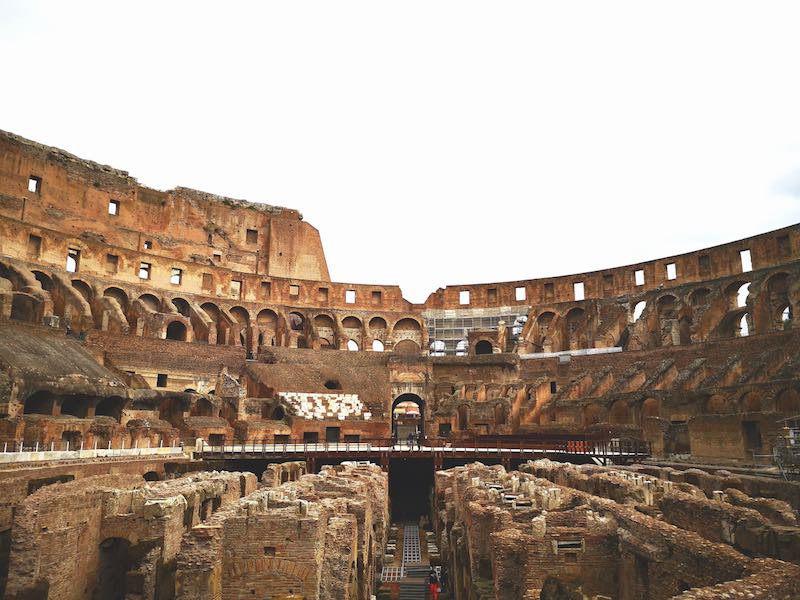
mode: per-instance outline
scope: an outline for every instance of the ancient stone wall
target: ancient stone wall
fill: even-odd
[[[672,482],[654,480],[626,471],[539,461],[522,466],[524,472],[508,473],[502,468],[474,464],[437,473],[435,493],[436,531],[453,580],[454,598],[536,598],[603,597],[627,599],[694,598],[713,597],[711,591],[724,590],[733,595],[759,591],[754,597],[788,598],[789,580],[799,572],[798,566],[776,560],[758,562],[737,551],[715,530],[714,519],[704,511],[716,507],[731,518],[737,516],[754,530],[772,525],[756,511],[705,498],[700,489],[686,484],[691,494],[676,490]],[[755,576],[763,569],[773,571],[774,579]],[[753,547],[741,549],[754,553]]]

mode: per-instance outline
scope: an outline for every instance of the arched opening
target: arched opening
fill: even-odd
[[[387,322],[381,317],[373,317],[369,322],[369,328],[372,330],[383,330],[387,329]]]
[[[383,342],[377,339],[374,339],[372,343],[372,350],[376,352],[383,352],[385,348]]]
[[[549,352],[553,351],[552,336],[552,325],[555,318],[555,313],[551,312],[544,312],[537,318],[536,322],[537,336],[534,342],[535,350],[543,352]]]
[[[463,404],[458,407],[457,412],[458,429],[463,432],[467,430],[469,425],[469,410],[467,404]]]
[[[190,410],[190,416],[208,417],[212,417],[216,416],[216,409],[212,403],[207,399],[202,397],[197,399],[197,400]]]
[[[149,471],[145,473],[144,472],[143,478],[147,481],[158,481],[161,479],[160,478],[157,472],[153,471]]]
[[[121,289],[117,287],[109,287],[103,292],[103,296],[106,297],[115,299],[123,312],[127,312],[128,308],[128,297],[126,293]]]
[[[154,312],[159,312],[160,304],[159,299],[155,296],[151,294],[144,294],[139,297],[140,302],[141,302],[149,309]]]
[[[123,399],[116,396],[102,399],[96,406],[95,411],[95,416],[106,416],[114,418],[118,423],[121,419],[121,415],[124,403]]]
[[[15,292],[12,299],[11,315],[11,319],[16,320],[35,323],[39,321],[40,306],[41,302],[33,296],[27,293]]]
[[[411,393],[406,393],[397,397],[392,404],[392,430],[393,438],[401,442],[409,440],[409,435],[419,435],[420,438],[424,437],[424,402],[418,395]]]
[[[79,279],[74,279],[76,280],[72,280],[72,287],[76,289],[84,298],[87,302],[91,303],[93,295],[91,286],[87,283]]]
[[[32,271],[36,279],[41,285],[42,289],[49,292],[53,290],[54,286],[53,282],[50,276],[40,271]]]
[[[728,309],[732,310],[746,306],[749,293],[750,282],[744,281],[737,281],[732,283],[725,288],[725,296],[727,299],[728,305]]]
[[[276,337],[278,317],[276,313],[269,309],[263,309],[257,314],[256,321],[257,325],[260,331],[258,339],[259,346],[264,345],[274,346]]]
[[[421,325],[417,320],[409,318],[403,318],[398,321],[395,325],[394,330],[396,331],[417,332],[421,332]]]
[[[457,342],[455,352],[456,356],[466,356],[468,353],[468,340],[463,339]]]
[[[349,316],[343,319],[342,324],[343,328],[348,329],[355,329],[360,330],[362,326],[361,321],[357,318],[353,316]]]
[[[751,333],[751,328],[750,324],[749,313],[744,313],[741,317],[738,322],[738,326],[735,335],[738,337],[748,337]]]
[[[446,352],[446,345],[444,341],[440,340],[433,340],[430,344],[430,356],[445,356]]]
[[[33,394],[24,401],[23,414],[30,414],[53,415],[54,411],[56,396],[49,392],[45,391],[40,391]]]
[[[707,288],[700,288],[693,291],[690,295],[690,304],[694,307],[698,307],[707,306],[709,303],[710,295],[711,291]]]
[[[609,413],[609,421],[613,424],[628,424],[631,422],[630,417],[630,411],[627,403],[623,400],[618,400],[612,404]]]
[[[507,413],[505,405],[501,403],[497,403],[494,408],[494,420],[496,426],[507,425]]]
[[[71,415],[80,418],[86,418],[88,413],[89,405],[89,400],[86,396],[73,395],[66,396],[62,399],[61,410],[61,415]]]
[[[420,350],[419,345],[415,342],[409,339],[405,339],[395,344],[394,349],[394,353],[399,354],[409,355],[414,354],[418,354]]]
[[[359,351],[359,348],[358,343],[351,339],[347,341],[347,350],[350,351],[355,351],[355,352]]]
[[[493,353],[493,347],[491,342],[487,340],[481,340],[476,343],[475,350],[475,355],[484,355]]]
[[[326,389],[331,390],[339,390],[343,389],[339,381],[331,379],[332,380],[329,380],[325,381],[324,386]]]
[[[180,398],[172,397],[167,397],[162,400],[159,406],[159,418],[162,420],[167,422],[176,427],[184,427],[185,425],[183,419],[185,409],[182,401]]]
[[[226,339],[227,324],[223,318],[220,309],[213,303],[208,302],[202,304],[201,308],[212,322],[209,326],[209,330],[216,330],[216,345],[225,345],[227,340]]]
[[[602,409],[601,406],[595,403],[585,405],[583,412],[584,424],[585,426],[597,424],[601,422]]]
[[[742,398],[741,403],[741,408],[742,412],[761,412],[761,399],[759,395],[755,392],[749,392]]]
[[[780,392],[777,397],[775,402],[776,410],[779,412],[788,414],[792,416],[800,414],[800,393],[797,389],[789,388]]]
[[[130,553],[130,542],[123,538],[109,538],[100,543],[99,562],[97,573],[97,583],[93,596],[93,600],[125,600],[128,591],[134,591],[128,589],[127,573],[132,569]]]
[[[305,322],[304,316],[297,312],[289,312],[289,323],[291,330],[296,331],[303,331]]]
[[[642,403],[641,408],[641,417],[643,421],[645,418],[654,417],[660,417],[660,403],[658,399],[654,398],[648,398]]]
[[[278,404],[272,411],[270,419],[277,421],[281,421],[285,418],[286,414],[284,407]]]
[[[186,341],[187,337],[187,329],[184,323],[180,321],[173,321],[168,324],[166,331],[166,339],[180,341]]]
[[[639,301],[634,307],[631,322],[636,323],[643,313],[646,307],[646,301]]]
[[[716,394],[709,398],[706,403],[706,414],[726,414],[733,412],[729,403],[725,396],[721,394]]]
[[[586,315],[584,309],[580,308],[574,308],[566,314],[566,325],[567,341],[566,348],[572,350],[587,347],[586,339],[581,334],[586,322]]]
[[[174,298],[171,302],[178,312],[180,314],[185,317],[190,318],[190,307],[188,302],[184,299],[179,297],[180,298]]]

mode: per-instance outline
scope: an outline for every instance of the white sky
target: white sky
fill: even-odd
[[[800,2],[504,2],[436,1],[366,2],[108,2],[0,0],[0,128],[128,171],[143,184],[166,190],[177,185],[296,208],[321,232],[332,277],[343,282],[401,284],[406,298],[420,303],[439,286],[548,276],[622,265],[726,242],[800,221]]]

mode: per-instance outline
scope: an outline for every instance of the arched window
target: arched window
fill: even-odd
[[[384,349],[384,344],[379,340],[375,339],[377,340],[373,340],[372,345],[372,350],[376,352],[383,352],[385,348]]]
[[[493,347],[491,342],[487,340],[481,340],[476,343],[475,349],[475,355],[493,354]]]
[[[430,356],[444,356],[446,348],[445,342],[440,340],[434,340],[430,345]]]
[[[639,301],[635,306],[633,312],[632,318],[632,322],[637,322],[641,316],[646,307],[646,301]]]
[[[350,351],[359,351],[359,348],[358,343],[353,340],[348,340],[347,345],[347,350]]]
[[[187,329],[185,325],[180,321],[171,321],[167,327],[166,334],[166,339],[173,340],[182,341],[186,341],[187,337]]]
[[[746,337],[750,335],[750,328],[748,319],[748,315],[746,312],[741,318],[739,322],[738,333],[738,337]]]

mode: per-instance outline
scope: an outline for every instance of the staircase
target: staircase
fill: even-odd
[[[426,596],[428,584],[426,578],[407,578],[399,584],[399,600],[426,600]]]

